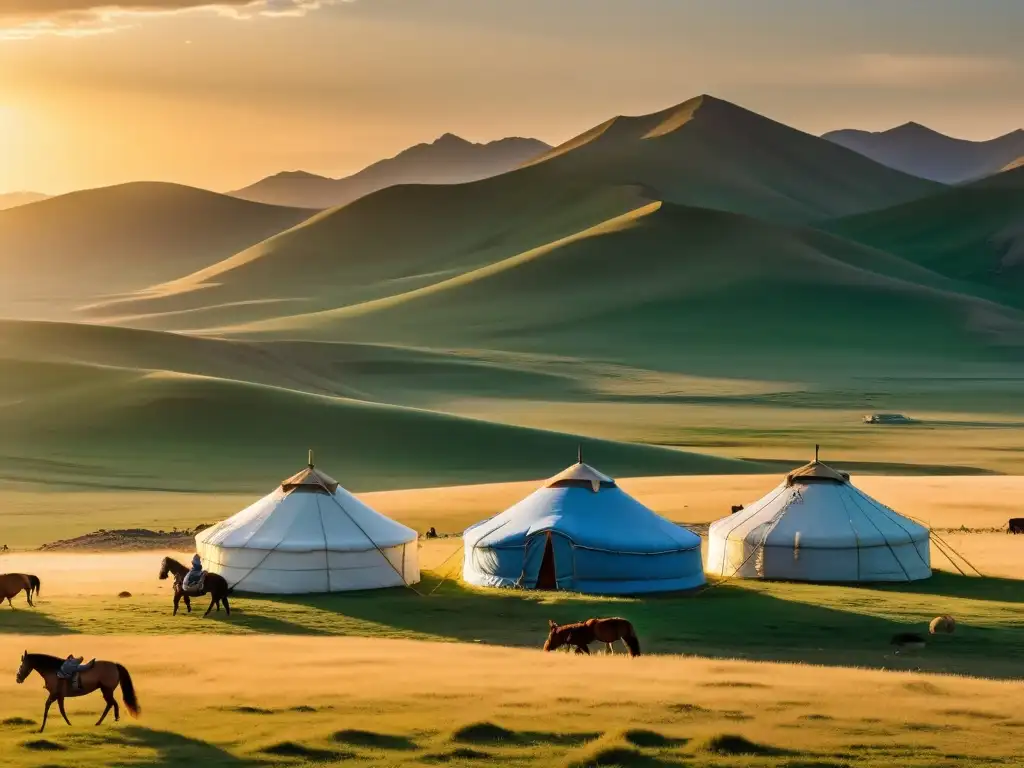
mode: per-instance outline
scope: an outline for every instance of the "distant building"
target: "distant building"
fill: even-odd
[[[865,424],[905,424],[914,423],[914,420],[902,414],[890,413],[878,413],[874,414],[865,415],[863,419]]]

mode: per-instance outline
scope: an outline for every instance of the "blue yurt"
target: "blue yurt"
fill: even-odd
[[[613,479],[580,461],[546,482],[543,487],[502,513],[464,531],[464,581],[479,586],[572,591],[595,594],[632,594],[690,589],[705,583],[699,536],[651,511],[618,487]]]

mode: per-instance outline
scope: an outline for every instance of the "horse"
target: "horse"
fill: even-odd
[[[13,604],[11,599],[24,589],[26,593],[29,606],[34,607],[32,597],[34,592],[38,597],[40,586],[40,581],[37,575],[10,573],[8,574],[0,574],[0,604],[5,598],[13,610]]]
[[[89,668],[79,672],[79,687],[72,688],[69,681],[58,678],[57,674],[65,660],[57,657],[44,654],[31,654],[25,651],[16,678],[18,684],[24,683],[32,672],[36,672],[44,679],[44,686],[49,694],[44,708],[43,721],[38,732],[42,733],[45,728],[50,707],[56,700],[61,715],[67,724],[72,725],[65,712],[64,697],[79,697],[100,689],[107,705],[96,724],[101,725],[112,707],[115,721],[119,721],[119,705],[112,694],[120,684],[125,705],[132,716],[137,718],[141,712],[131,676],[122,665],[108,661],[97,661]]]
[[[216,604],[218,611],[222,602],[228,616],[230,616],[230,608],[228,596],[233,591],[221,575],[209,572],[206,573],[202,591],[186,593],[182,586],[183,579],[189,571],[188,567],[169,557],[164,557],[162,561],[159,576],[160,580],[167,580],[169,572],[174,575],[174,606],[173,615],[177,614],[180,602],[183,598],[187,609],[191,614],[190,594],[194,596],[211,595],[211,602],[204,615],[205,619]]]
[[[609,654],[613,653],[612,643],[621,639],[631,657],[641,656],[639,640],[633,626],[627,619],[617,618],[593,618],[583,622],[559,626],[549,619],[549,634],[543,646],[543,651],[551,651],[563,646],[573,646],[577,654],[589,654],[589,644],[595,641],[605,642]]]

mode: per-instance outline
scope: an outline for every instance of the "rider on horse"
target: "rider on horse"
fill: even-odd
[[[203,578],[203,569],[201,559],[199,555],[195,554],[192,560],[192,565],[191,569],[185,576],[182,582],[182,588],[187,591],[199,585]]]
[[[57,678],[64,682],[65,688],[65,692],[69,692],[75,689],[81,690],[80,673],[91,669],[95,663],[95,659],[86,664],[84,663],[84,657],[76,657],[70,654],[63,663],[57,673]]]

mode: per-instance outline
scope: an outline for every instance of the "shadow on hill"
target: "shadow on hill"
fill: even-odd
[[[14,609],[6,605],[0,607],[0,634],[50,635],[71,634],[77,634],[78,630],[62,622],[43,612],[38,608],[30,608],[26,605],[20,606]]]
[[[214,745],[173,732],[156,730],[137,726],[129,726],[123,729],[126,744],[153,750],[158,754],[145,762],[134,762],[130,764],[154,768],[174,768],[185,765],[219,768],[256,768],[267,764],[260,761],[238,757]]]
[[[984,576],[971,576],[945,571],[933,570],[932,578],[921,581],[880,585],[870,588],[888,592],[924,595],[938,595],[958,598],[1008,603],[1024,603],[1024,582],[1018,579]]]
[[[951,638],[933,638],[924,652],[912,655],[896,655],[889,639],[902,630],[928,631],[915,604],[906,621],[803,601],[821,598],[813,586],[800,585],[790,600],[755,587],[728,584],[700,593],[614,599],[569,594],[475,589],[457,582],[446,582],[429,598],[405,589],[315,596],[264,601],[292,603],[399,631],[392,634],[539,649],[546,636],[549,618],[563,624],[597,616],[620,615],[636,625],[644,653],[701,655],[709,657],[927,671],[997,678],[1017,677],[1024,650],[1024,629],[976,627]],[[871,589],[860,594],[845,595],[852,605],[872,604]],[[437,583],[427,580],[419,589],[424,595]],[[899,615],[898,599],[886,613]],[[940,579],[940,584],[960,582]],[[351,624],[343,631],[353,634]]]

